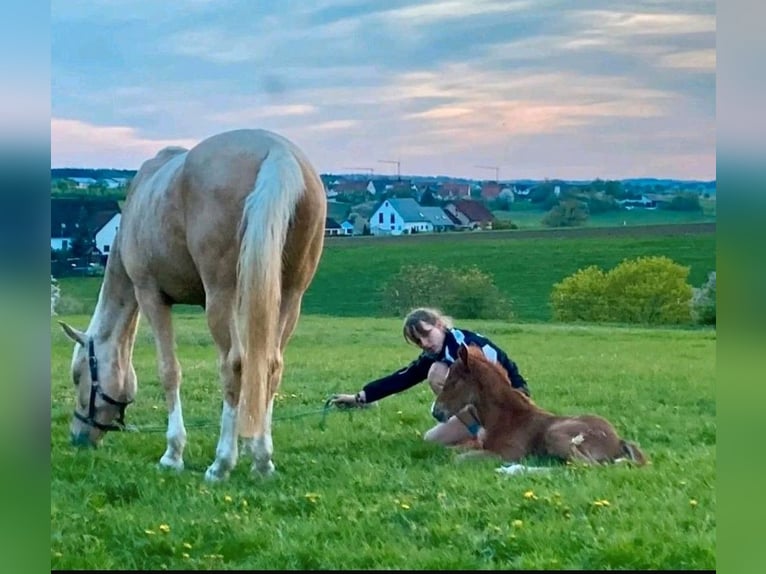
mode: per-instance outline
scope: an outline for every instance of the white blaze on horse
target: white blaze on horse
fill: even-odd
[[[283,353],[298,321],[303,296],[315,274],[323,250],[326,202],[323,184],[307,158],[291,141],[265,130],[235,130],[210,137],[189,150],[177,147],[165,148],[141,166],[131,184],[122,213],[121,224],[110,253],[94,314],[84,332],[62,323],[65,333],[76,342],[72,362],[72,375],[76,390],[76,405],[71,427],[72,442],[79,445],[97,445],[107,430],[122,428],[125,407],[136,398],[137,380],[131,360],[140,312],[149,322],[155,337],[159,376],[164,387],[168,411],[167,448],[159,464],[181,470],[186,437],[180,393],[181,369],[176,355],[170,308],[175,304],[203,305],[211,335],[217,348],[223,402],[220,431],[215,457],[204,476],[209,480],[225,479],[238,460],[238,435],[244,437],[253,457],[252,471],[268,474],[273,471],[272,414],[273,400],[283,375]]]
[[[470,451],[464,455],[487,454],[501,458],[504,462],[516,462],[530,455],[534,455],[588,463],[606,463],[626,459],[641,465],[646,464],[646,458],[638,446],[619,437],[612,425],[606,420],[595,415],[559,416],[539,408],[530,398],[512,387],[504,370],[486,358],[477,346],[461,346],[458,352],[458,360],[450,367],[443,389],[436,399],[434,409],[436,414],[447,418],[456,414],[468,427],[475,425],[482,427],[482,450]]]

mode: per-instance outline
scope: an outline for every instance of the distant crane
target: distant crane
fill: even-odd
[[[378,162],[383,163],[387,163],[396,164],[397,168],[397,179],[401,181],[400,170],[400,164],[401,162],[397,160],[378,160]]]
[[[374,169],[369,167],[345,167],[342,169],[360,171],[365,171],[369,173],[369,174],[371,178],[374,173]]]
[[[495,172],[495,180],[498,184],[499,182],[499,175],[500,167],[496,166],[489,166],[475,165],[474,167],[476,168],[494,170]]]

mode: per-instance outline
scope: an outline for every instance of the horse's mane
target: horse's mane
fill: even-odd
[[[474,378],[480,379],[484,388],[484,392],[488,392],[497,397],[504,402],[509,401],[521,402],[525,404],[531,404],[531,400],[523,393],[513,388],[507,373],[503,367],[498,363],[492,361],[486,357],[480,347],[472,344],[467,346],[468,358],[468,370]]]

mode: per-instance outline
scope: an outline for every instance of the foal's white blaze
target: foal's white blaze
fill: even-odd
[[[175,393],[173,410],[169,414],[168,427],[166,435],[167,441],[167,449],[160,461],[160,465],[178,470],[182,470],[184,465],[183,460],[183,452],[186,442],[186,431],[183,419],[182,408],[180,394],[180,389],[176,388],[174,392]]]
[[[220,436],[216,450],[216,459],[207,469],[205,475],[205,479],[213,482],[218,481],[227,477],[230,470],[235,466],[238,455],[237,432],[237,407],[232,407],[224,399],[222,411]]]

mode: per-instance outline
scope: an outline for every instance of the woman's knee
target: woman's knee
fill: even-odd
[[[443,387],[447,377],[449,369],[448,365],[443,362],[434,362],[430,368],[427,377],[429,384],[435,394],[439,394]]]

